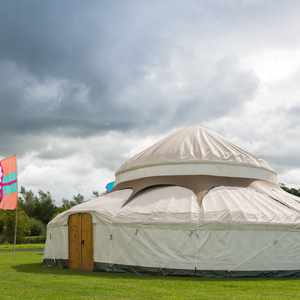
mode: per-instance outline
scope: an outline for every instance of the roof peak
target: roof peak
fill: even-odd
[[[265,161],[256,157],[243,149],[226,140],[220,135],[200,125],[180,128],[168,136],[149,147],[126,161],[117,172],[116,176],[118,181],[125,177],[130,180],[152,176],[193,175],[206,175],[248,178],[263,179],[268,180],[268,177],[272,177],[270,181],[274,180],[275,173]],[[262,176],[255,173],[264,173]]]

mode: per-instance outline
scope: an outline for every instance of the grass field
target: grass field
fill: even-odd
[[[286,299],[295,300],[300,299],[300,280],[295,279],[275,280],[247,279],[235,279],[217,280],[186,277],[168,277],[124,274],[96,273],[87,273],[73,272],[67,269],[51,268],[41,265],[42,254],[36,250],[43,245],[35,245],[33,251],[18,251],[14,254],[6,250],[3,245],[0,254],[0,300],[13,299],[40,299],[105,299],[120,300],[124,299],[131,300],[139,299],[148,300],[182,299],[237,300],[252,300],[267,299],[278,300]],[[30,246],[18,246],[18,248],[29,248]]]
[[[19,250],[28,249],[36,250],[34,249],[42,249],[44,248],[44,244],[17,244],[15,248],[15,249]],[[0,250],[13,250],[14,248],[15,247],[11,244],[0,244]]]

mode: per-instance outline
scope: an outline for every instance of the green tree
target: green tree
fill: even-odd
[[[53,217],[55,213],[56,209],[56,207],[52,198],[51,194],[48,192],[38,191],[39,196],[39,200],[37,206],[36,205],[35,215],[31,216],[37,219],[42,221],[46,225]]]
[[[93,190],[92,195],[96,198],[100,197],[100,193],[98,191],[94,191]]]
[[[85,201],[84,196],[79,193],[77,195],[73,196],[73,200],[72,202],[73,206],[83,203]]]
[[[67,210],[76,205],[83,203],[85,200],[83,195],[79,194],[76,194],[78,195],[73,196],[73,200],[62,199],[62,206],[57,210],[60,212]]]
[[[41,221],[34,218],[30,218],[29,221],[30,236],[41,236],[45,235],[46,231],[46,227],[44,223]]]
[[[16,212],[14,211],[1,211],[0,216],[1,224],[1,229],[0,234],[1,238],[1,242],[6,242],[13,243],[14,239],[15,223],[15,216]],[[18,209],[17,215],[18,213],[17,230],[17,242],[22,241],[22,239],[26,236],[30,234],[30,231],[29,218],[26,214],[22,209]]]
[[[281,188],[285,191],[296,196],[300,197],[300,189],[292,188],[290,188],[283,184],[281,184]]]
[[[29,217],[37,219],[46,224],[55,216],[57,208],[55,205],[51,195],[49,192],[45,192],[40,190],[36,196],[32,191],[28,191],[23,187],[21,187],[19,202],[20,206],[26,213]]]

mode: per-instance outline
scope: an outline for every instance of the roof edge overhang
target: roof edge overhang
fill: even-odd
[[[277,183],[277,174],[272,170],[266,168],[245,164],[231,162],[208,161],[204,162],[188,162],[157,164],[144,166],[140,166],[122,171],[116,172],[116,184],[147,177],[166,176],[200,175],[219,176],[224,177],[243,178],[264,180],[273,183]]]

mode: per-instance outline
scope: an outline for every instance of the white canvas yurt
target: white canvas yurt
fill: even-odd
[[[278,186],[276,174],[267,163],[227,141],[217,134],[201,127],[188,127],[180,130],[126,161],[116,173],[116,184],[113,191],[100,197],[76,206],[56,216],[48,225],[44,260],[45,264],[61,264],[74,269],[91,270],[149,272],[164,274],[183,274],[217,276],[291,276],[300,274],[300,198],[286,193]]]

